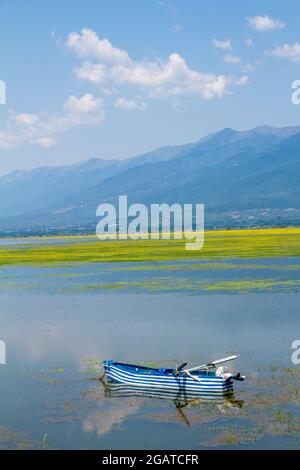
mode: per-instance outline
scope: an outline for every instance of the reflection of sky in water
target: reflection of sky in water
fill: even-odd
[[[206,260],[148,263],[110,263],[72,264],[53,267],[6,266],[0,268],[0,338],[7,342],[7,366],[0,366],[0,426],[27,433],[33,447],[42,448],[43,435],[47,432],[49,448],[196,448],[238,444],[240,448],[297,448],[299,439],[292,430],[300,429],[299,400],[296,390],[299,385],[299,375],[294,374],[297,368],[283,372],[288,379],[287,387],[277,366],[291,368],[291,344],[299,335],[299,289],[294,286],[288,294],[279,291],[244,294],[201,291],[199,284],[231,280],[265,280],[299,281],[300,264],[299,258]],[[202,400],[189,402],[177,407],[174,400],[141,395],[118,396],[108,393],[97,379],[102,371],[99,365],[104,358],[132,362],[154,362],[172,366],[187,360],[192,365],[225,356],[233,353],[242,354],[235,365],[249,380],[235,385],[237,402],[208,403]],[[76,243],[76,239],[38,239],[0,240],[0,250],[12,244],[21,249],[24,244]],[[127,285],[119,290],[108,290],[114,284],[158,281],[152,291],[142,285],[137,294]],[[163,284],[170,286],[166,294],[158,291]],[[198,282],[196,290],[187,289]]]
[[[236,385],[236,396],[246,401],[245,409],[251,418],[252,409],[247,403],[256,391],[253,379],[261,377],[263,367],[274,365],[290,367],[291,343],[299,331],[299,294],[204,295],[198,296],[170,295],[88,294],[75,296],[10,294],[2,293],[0,311],[0,336],[7,344],[7,366],[0,366],[1,396],[0,420],[3,424],[18,430],[27,431],[36,443],[47,431],[49,447],[72,448],[112,448],[141,447],[187,448],[210,445],[209,440],[215,438],[209,427],[212,422],[221,426],[245,426],[246,418],[244,409],[202,403],[182,410],[192,425],[188,427],[172,400],[159,400],[148,397],[106,398],[101,382],[90,380],[99,376],[99,368],[94,368],[96,361],[112,358],[130,362],[167,361],[170,365],[186,360],[193,364],[237,352],[242,355],[235,366],[252,379]],[[248,445],[259,447],[261,442],[270,447],[278,445],[278,440],[262,435],[257,442]],[[283,436],[280,442],[294,447],[293,436],[287,442]],[[248,434],[253,435],[255,427],[248,424]],[[264,415],[261,422],[267,421]]]
[[[19,363],[26,358],[40,366],[49,357],[54,361],[66,362],[74,366],[79,365],[80,359],[85,356],[105,358],[121,356],[123,360],[132,361],[136,358],[140,360],[158,360],[162,358],[184,360],[188,357],[204,358],[217,357],[225,352],[249,350],[253,359],[257,360],[270,358],[283,360],[290,351],[286,351],[286,340],[290,344],[297,330],[299,316],[298,311],[299,295],[269,294],[234,296],[167,296],[127,295],[43,296],[1,297],[1,331],[8,344],[15,343],[16,349],[8,346],[10,357]],[[288,313],[289,321],[283,321]]]

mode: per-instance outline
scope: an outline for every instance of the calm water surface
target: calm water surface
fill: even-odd
[[[0,269],[0,339],[5,340],[7,348],[7,365],[0,365],[0,448],[98,449],[115,448],[176,448],[180,449],[203,448],[300,448],[300,368],[291,363],[291,342],[300,338],[299,319],[300,296],[299,292],[208,293],[173,288],[164,292],[139,288],[135,293],[127,289],[113,290],[103,287],[103,283],[121,282],[130,279],[158,279],[158,271],[131,270],[130,266],[94,264],[50,268],[12,267]],[[235,383],[235,395],[229,400],[207,401],[200,399],[190,401],[158,398],[145,395],[135,396],[124,389],[112,390],[105,388],[99,380],[102,359],[111,359],[139,363],[150,362],[173,366],[178,362],[188,361],[192,365],[237,352],[242,354],[234,366],[247,376],[247,381]],[[230,261],[244,266],[231,268],[183,269],[159,273],[159,279],[211,280],[245,278],[257,279],[272,278],[297,279],[299,268],[285,269],[289,265],[296,266],[297,260]],[[85,287],[92,283],[99,287],[91,290]]]

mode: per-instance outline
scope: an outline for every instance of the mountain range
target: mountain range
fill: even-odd
[[[137,202],[149,205],[153,203],[205,203],[205,223],[207,228],[220,228],[299,225],[300,221],[300,126],[277,128],[266,126],[260,126],[247,131],[238,131],[228,128],[207,136],[195,143],[159,148],[148,153],[123,160],[109,160],[94,158],[80,164],[58,167],[43,167],[28,171],[16,171],[0,178],[0,236],[14,235],[94,232],[97,221],[95,213],[98,205],[103,202],[117,203],[119,195],[127,194],[130,203]]]

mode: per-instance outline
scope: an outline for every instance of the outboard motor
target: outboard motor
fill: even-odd
[[[245,376],[242,376],[239,371],[236,375],[232,376],[233,379],[239,381],[243,381],[245,380]]]

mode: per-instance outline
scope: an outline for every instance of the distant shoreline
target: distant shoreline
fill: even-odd
[[[78,239],[82,238],[97,239],[96,235],[89,232],[85,233],[77,234],[60,234],[60,233],[48,235],[44,234],[38,235],[24,235],[20,236],[16,235],[8,235],[4,236],[0,234],[0,240],[11,240],[44,239],[67,239],[74,238]],[[300,233],[300,225],[290,225],[286,226],[263,226],[244,228],[223,228],[209,229],[205,230],[205,234],[209,234],[227,232],[225,233],[240,232],[253,232],[266,231],[299,230],[299,235]],[[171,232],[172,234],[175,232]]]

